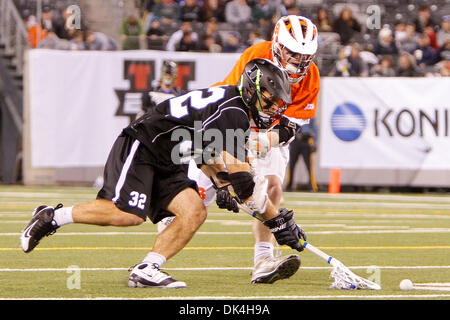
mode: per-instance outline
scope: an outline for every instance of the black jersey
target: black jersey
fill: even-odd
[[[151,159],[144,159],[161,170],[172,171],[178,165],[187,163],[186,156],[187,151],[197,153],[196,164],[205,163],[205,156],[204,152],[213,146],[213,154],[224,150],[244,162],[246,158],[245,142],[250,131],[250,124],[248,110],[243,101],[236,86],[223,86],[191,91],[183,95],[171,98],[161,103],[152,110],[136,120],[124,129],[124,133],[133,137],[145,145],[150,152]],[[199,152],[204,154],[199,157]]]

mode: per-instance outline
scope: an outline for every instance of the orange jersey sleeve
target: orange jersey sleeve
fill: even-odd
[[[299,119],[309,119],[314,117],[316,112],[317,102],[320,85],[320,76],[318,68],[313,61],[309,67],[307,75],[297,84],[291,84],[292,103],[288,107],[284,114],[288,117]],[[232,70],[224,80],[213,85],[215,86],[224,85],[237,85],[246,64],[253,59],[262,58],[273,61],[272,51],[271,49],[272,41],[265,41],[248,48],[244,51]]]

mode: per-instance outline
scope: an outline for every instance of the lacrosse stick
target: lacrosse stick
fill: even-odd
[[[324,260],[333,267],[330,276],[334,281],[330,286],[330,288],[355,290],[360,289],[380,290],[381,286],[373,282],[358,276],[351,271],[343,263],[327,254],[301,238],[300,242],[303,247]],[[258,219],[259,221],[264,222],[264,219],[258,211],[253,209],[246,205],[241,204],[240,201],[236,200],[238,207],[243,211],[254,218]],[[255,158],[249,151],[249,162],[252,168],[255,166]],[[218,187],[213,177],[210,177],[213,185],[217,191]],[[222,188],[228,187],[228,185]]]
[[[330,285],[330,288],[343,289],[349,289],[353,290],[357,289],[361,289],[380,290],[381,286],[373,282],[358,276],[351,271],[343,263],[327,254],[304,240],[300,239],[300,242],[304,248],[308,249],[309,251],[318,256],[324,260],[333,267],[330,276],[332,278],[336,281]],[[246,213],[264,223],[264,220],[258,212],[250,210],[247,206],[241,205],[238,201],[238,207]]]

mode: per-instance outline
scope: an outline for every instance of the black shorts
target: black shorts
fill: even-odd
[[[152,156],[147,148],[137,140],[127,135],[122,134],[116,140],[111,150],[106,163],[104,171],[104,184],[101,190],[98,192],[97,199],[104,199],[113,201],[118,208],[126,212],[137,215],[145,220],[148,216],[153,223],[155,223],[168,216],[173,216],[173,214],[165,210],[166,207],[175,196],[183,190],[190,187],[197,190],[197,184],[187,177],[187,166],[176,166],[180,168],[173,172],[162,172],[158,170],[150,163]]]

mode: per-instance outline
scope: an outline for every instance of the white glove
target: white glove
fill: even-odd
[[[267,133],[252,133],[249,138],[247,144],[247,148],[251,154],[255,156],[257,158],[265,158],[271,147],[271,143]]]
[[[260,214],[264,214],[267,208],[267,205],[269,200],[267,191],[268,187],[268,181],[265,177],[261,176],[255,176],[254,179],[255,185],[253,193],[252,198],[243,204],[245,206],[251,210],[252,212],[256,212]]]

